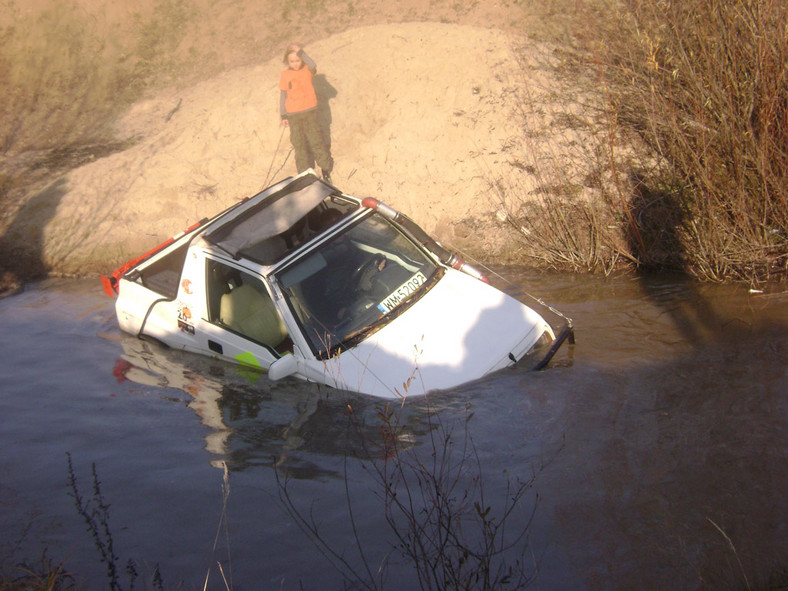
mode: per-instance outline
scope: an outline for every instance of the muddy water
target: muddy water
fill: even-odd
[[[561,352],[548,370],[535,374],[516,368],[452,392],[412,401],[396,411],[401,458],[433,458],[432,450],[449,450],[454,498],[477,493],[480,481],[493,517],[504,507],[507,488],[528,482],[507,524],[507,532],[528,532],[503,558],[509,565],[520,559],[535,589],[738,589],[761,585],[786,567],[788,542],[788,296],[750,294],[742,287],[701,285],[673,276],[607,279],[569,276],[534,276],[506,268],[507,290],[524,299],[533,292],[574,319],[578,344]],[[394,548],[374,471],[392,448],[381,445],[380,402],[291,381],[274,384],[221,363],[160,348],[119,333],[111,304],[94,281],[53,281],[0,301],[0,553],[4,564],[46,556],[68,567],[88,589],[108,588],[111,579],[98,551],[111,541],[119,588],[132,587],[127,565],[149,586],[157,566],[167,588],[200,588],[225,589],[218,563],[233,589],[342,589],[343,573],[318,550],[282,501],[282,482],[296,511],[316,525],[320,537],[347,562],[346,570],[368,577],[362,554],[374,580],[389,589],[416,588],[415,572]],[[80,497],[98,525],[98,544],[74,503]]]

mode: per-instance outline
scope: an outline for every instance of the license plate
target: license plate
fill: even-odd
[[[380,302],[376,307],[384,314],[391,311],[412,294],[422,285],[428,281],[426,277],[420,270]]]

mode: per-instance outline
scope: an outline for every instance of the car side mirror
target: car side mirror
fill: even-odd
[[[294,374],[298,371],[297,360],[293,354],[286,354],[272,363],[268,370],[268,376],[271,381],[276,381]]]

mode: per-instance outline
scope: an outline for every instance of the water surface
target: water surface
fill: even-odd
[[[562,350],[546,371],[534,373],[516,367],[449,393],[413,399],[396,411],[398,449],[403,458],[430,458],[448,436],[459,496],[483,482],[486,503],[496,511],[505,505],[507,485],[531,482],[509,520],[510,532],[529,522],[527,535],[505,558],[511,562],[524,557],[535,589],[737,589],[760,584],[787,566],[788,529],[788,297],[749,293],[744,287],[703,285],[675,276],[604,278],[531,274],[503,268],[501,285],[525,302],[531,292],[574,319],[578,344]],[[125,566],[131,559],[139,576],[149,582],[157,563],[166,588],[197,588],[224,589],[218,563],[235,589],[342,589],[346,581],[305,534],[282,501],[283,481],[296,509],[316,525],[322,539],[346,559],[351,570],[364,573],[359,547],[383,588],[412,588],[417,584],[410,564],[395,550],[374,471],[392,453],[379,414],[383,402],[291,380],[275,384],[230,365],[160,347],[119,333],[112,304],[94,280],[57,280],[41,284],[0,302],[0,526],[5,534],[1,554],[5,563],[37,559],[44,549],[89,588],[108,587],[107,571],[85,522],[77,512],[67,464],[71,458],[78,494],[96,510],[94,466],[124,590],[131,585]],[[229,495],[223,494],[226,465]]]

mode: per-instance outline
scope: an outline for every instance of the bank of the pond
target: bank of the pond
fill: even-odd
[[[448,246],[480,261],[606,272],[627,265],[680,268],[703,279],[760,281],[786,278],[785,172],[779,85],[785,74],[782,6],[774,5],[765,17],[752,5],[732,19],[713,2],[705,2],[701,18],[685,19],[680,5],[654,11],[645,21],[595,2],[529,0],[464,6],[450,0],[346,3],[337,0],[284,7],[273,0],[196,0],[188,4],[141,0],[132,7],[101,0],[82,0],[74,4],[36,0],[0,13],[0,62],[9,64],[8,76],[0,77],[0,145],[0,290],[49,273],[67,276],[105,272],[188,226],[294,172],[287,132],[279,126],[277,85],[283,47],[296,39],[317,62],[321,120],[337,163],[332,177],[340,189],[361,196],[373,195],[402,210]],[[741,41],[738,95],[731,100],[729,72],[710,59],[694,85],[682,81],[681,66],[660,67],[648,31],[674,30],[677,45],[714,39]],[[707,108],[715,82],[730,112]],[[674,84],[691,93],[688,101],[672,90]],[[715,147],[698,160],[696,145]],[[665,148],[665,141],[682,146],[680,151]],[[672,96],[665,105],[652,99]],[[757,105],[742,114],[740,105]]]
[[[585,143],[580,129],[566,130],[559,122],[567,118],[553,70],[542,66],[551,50],[531,39],[522,8],[509,7],[510,27],[502,14],[487,22],[488,10],[480,8],[427,22],[399,22],[352,27],[339,33],[318,35],[305,48],[318,64],[317,87],[321,120],[336,163],[331,178],[341,190],[359,196],[374,196],[406,213],[445,244],[483,261],[521,264],[535,261],[522,253],[531,229],[513,222],[512,213],[558,184],[571,183],[573,196],[592,201],[599,191],[578,180],[586,173],[579,163],[565,163],[574,146]],[[66,277],[106,272],[196,222],[296,172],[287,130],[280,126],[278,79],[283,66],[279,52],[267,49],[275,57],[228,69],[202,80],[149,92],[116,122],[113,141],[70,151],[7,153],[0,176],[39,158],[42,163],[24,180],[25,188],[6,186],[0,221],[0,269],[10,273],[0,280],[11,287],[17,278],[51,273]],[[528,163],[540,159],[564,162],[568,177],[552,180]],[[240,9],[236,5],[217,8],[216,22]],[[69,166],[61,168],[53,161],[59,153]]]
[[[315,42],[306,49],[319,65],[318,88],[335,163],[332,179],[341,190],[360,196],[373,195],[404,211],[446,242],[463,242],[477,253],[496,254],[506,249],[509,228],[495,217],[502,204],[490,186],[494,176],[514,174],[511,150],[523,132],[512,123],[515,106],[507,100],[521,81],[512,39],[503,33],[482,28],[436,23],[410,23],[359,28]],[[234,69],[188,88],[168,89],[138,103],[117,124],[118,137],[130,140],[127,149],[90,161],[39,187],[8,223],[5,235],[18,247],[38,255],[43,267],[64,275],[106,271],[194,223],[296,171],[286,128],[281,127],[278,113],[280,57],[260,64]],[[429,66],[438,54],[441,67]],[[368,64],[387,65],[372,70]]]

